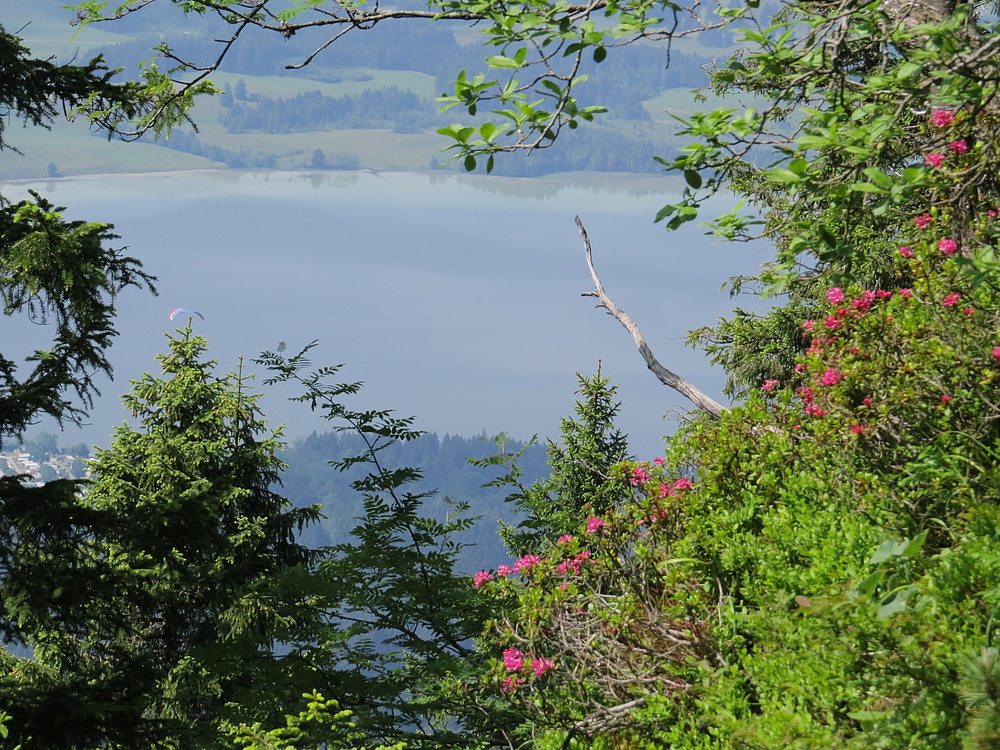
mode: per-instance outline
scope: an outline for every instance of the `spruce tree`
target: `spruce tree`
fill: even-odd
[[[527,517],[516,527],[501,523],[501,536],[515,556],[538,552],[547,542],[555,542],[560,535],[575,533],[582,513],[600,515],[610,511],[630,494],[627,484],[611,475],[611,467],[629,458],[627,436],[613,425],[621,405],[615,398],[617,388],[599,369],[592,377],[578,375],[579,389],[574,418],[561,419],[561,442],[547,440],[547,449],[551,471],[549,477],[525,488],[517,481],[516,470],[503,479],[518,489],[510,498]],[[482,464],[496,462],[490,459]]]
[[[136,421],[117,428],[111,448],[97,451],[88,492],[65,504],[79,519],[66,540],[41,539],[38,555],[50,559],[63,574],[59,589],[7,590],[8,597],[19,602],[33,628],[21,634],[37,661],[13,660],[0,683],[0,699],[12,714],[11,732],[25,747],[208,748],[219,743],[224,720],[270,720],[289,690],[304,690],[312,679],[308,660],[314,615],[308,594],[310,551],[295,542],[294,532],[319,516],[316,507],[295,509],[273,489],[280,472],[278,433],[267,432],[242,371],[216,377],[213,362],[204,360],[205,341],[186,330],[170,338],[169,353],[160,356],[164,376],[143,375],[123,400]],[[73,701],[70,710],[55,710],[66,699]]]

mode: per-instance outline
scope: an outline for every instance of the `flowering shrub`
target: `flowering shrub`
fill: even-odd
[[[537,725],[553,728],[575,727],[583,732],[604,731],[627,725],[631,720],[625,708],[652,689],[681,699],[697,675],[691,668],[691,660],[717,664],[718,656],[709,634],[708,615],[714,605],[682,574],[671,585],[657,569],[670,564],[662,555],[666,547],[650,542],[676,534],[684,497],[695,486],[688,477],[670,477],[662,459],[652,463],[623,463],[614,470],[622,477],[628,477],[635,487],[634,501],[600,517],[590,517],[576,535],[564,535],[541,557],[534,556],[530,565],[515,565],[518,576],[476,576],[483,581],[483,594],[504,603],[505,616],[490,623],[489,638],[497,644],[503,659],[496,660],[490,681],[496,691],[518,705]],[[635,539],[644,540],[641,555],[635,547]],[[648,586],[636,586],[636,576],[648,581]]]
[[[489,684],[540,727],[576,734],[603,734],[639,746],[731,748],[730,736],[746,737],[747,747],[774,747],[794,735],[805,746],[951,748],[933,738],[967,720],[954,675],[963,654],[978,653],[999,597],[1000,553],[991,540],[1000,537],[1000,293],[978,279],[990,268],[966,250],[986,241],[993,218],[984,212],[982,233],[952,240],[949,215],[936,208],[917,216],[903,246],[893,241],[885,250],[900,283],[881,290],[845,285],[826,290],[827,307],[800,327],[808,345],[790,380],[765,379],[746,405],[727,411],[720,422],[696,425],[673,440],[666,458],[619,464],[611,473],[632,488],[633,498],[599,515],[580,515],[578,532],[562,536],[519,573],[484,582],[482,592],[502,606],[485,637],[499,655]],[[964,686],[990,680],[990,660],[968,661]],[[718,740],[697,744],[706,726]]]

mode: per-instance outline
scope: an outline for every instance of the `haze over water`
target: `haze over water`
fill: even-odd
[[[395,409],[399,415],[415,415],[420,430],[466,435],[504,431],[517,438],[558,435],[559,419],[572,411],[577,372],[592,374],[603,359],[603,372],[621,385],[622,426],[640,458],[655,455],[675,423],[662,415],[688,409],[687,403],[649,374],[627,331],[580,293],[593,289],[573,217],[579,213],[591,235],[596,264],[610,296],[637,321],[662,363],[721,401],[722,373],[710,370],[704,357],[682,345],[687,330],[712,323],[734,305],[720,285],[730,276],[754,271],[763,258],[745,246],[716,245],[695,226],[671,234],[652,222],[658,208],[673,199],[668,180],[605,178],[590,185],[441,174],[210,171],[7,183],[1,190],[14,201],[33,189],[67,209],[66,217],[113,223],[123,245],[159,278],[159,297],[130,289],[120,298],[117,340],[112,353],[116,378],[92,413],[92,426],[60,436],[60,444],[87,442],[107,446],[109,431],[126,417],[117,398],[143,370],[159,372],[154,356],[165,349],[164,333],[188,321],[168,321],[171,309],[191,306],[206,316],[193,322],[222,370],[235,369],[239,355],[251,358],[285,340],[291,352],[318,338],[312,359],[317,366],[344,363],[341,380],[365,380],[358,407]],[[306,408],[269,393],[264,406],[271,424],[286,423],[290,439],[329,426]],[[30,323],[4,321],[4,352],[32,347],[45,332]]]

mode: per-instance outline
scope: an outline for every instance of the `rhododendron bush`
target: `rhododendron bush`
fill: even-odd
[[[912,255],[887,246],[908,286],[891,289],[832,288],[822,321],[803,321],[808,347],[791,381],[766,383],[745,405],[674,440],[666,460],[620,463],[613,472],[633,489],[632,498],[601,517],[581,517],[578,533],[564,536],[542,553],[478,575],[481,595],[495,600],[501,615],[491,622],[485,639],[496,656],[488,685],[554,737],[576,736],[584,745],[604,739],[678,747],[730,747],[735,735],[748,747],[769,747],[785,738],[805,747],[960,747],[977,712],[985,710],[968,697],[992,674],[981,649],[989,648],[999,601],[1000,558],[991,541],[1000,532],[998,446],[1000,418],[1000,295],[992,284],[977,285],[961,259],[941,251],[932,222],[907,239]]]
[[[1000,367],[1000,292],[991,247],[997,232],[997,212],[990,202],[959,223],[945,198],[969,191],[960,171],[969,148],[957,145],[907,179],[922,186],[921,204],[883,245],[886,282],[876,289],[848,281],[821,292],[812,317],[798,321],[803,351],[785,377],[763,379],[744,404],[727,411],[719,421],[695,422],[671,440],[666,457],[618,463],[606,473],[630,490],[630,497],[596,516],[581,505],[577,529],[532,555],[475,576],[479,593],[496,604],[481,645],[495,656],[484,688],[524,714],[553,747],[791,747],[924,748],[998,747],[1000,666],[995,644],[1000,597]],[[932,129],[961,124],[950,111],[936,110],[929,117]]]

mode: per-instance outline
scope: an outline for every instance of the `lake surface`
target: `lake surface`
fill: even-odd
[[[560,418],[572,412],[577,372],[592,374],[602,360],[604,373],[620,384],[621,425],[641,458],[655,455],[676,422],[663,416],[688,410],[687,403],[649,374],[627,331],[580,293],[593,289],[573,216],[580,215],[590,233],[597,266],[609,295],[639,323],[659,361],[718,399],[724,376],[682,343],[686,332],[727,314],[733,303],[720,287],[730,275],[753,272],[764,257],[744,246],[716,245],[695,226],[672,234],[652,222],[658,208],[677,197],[668,178],[603,179],[585,183],[428,174],[208,171],[9,183],[1,187],[7,198],[20,199],[32,188],[67,209],[65,216],[113,223],[123,245],[159,278],[159,297],[130,289],[120,300],[119,337],[113,351],[116,372],[86,429],[61,436],[60,445],[88,442],[107,446],[110,430],[126,416],[116,399],[143,370],[158,371],[155,354],[165,349],[164,333],[177,327],[167,316],[175,307],[193,307],[205,315],[193,327],[208,339],[211,354],[226,371],[285,340],[292,351],[318,338],[312,361],[317,365],[345,363],[341,379],[366,381],[356,407],[386,408],[417,417],[416,426],[427,431],[468,435],[505,431],[516,437],[557,436]],[[286,423],[286,438],[328,429],[309,409],[268,393],[264,408],[272,424]],[[4,354],[37,341],[38,326],[3,318]]]

